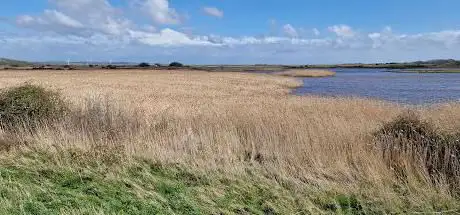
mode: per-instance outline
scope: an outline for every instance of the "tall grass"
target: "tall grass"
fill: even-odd
[[[457,172],[456,159],[442,158],[456,148],[450,146],[433,150],[434,154],[430,153],[418,154],[404,153],[398,147],[400,137],[416,146],[419,140],[391,133],[408,123],[398,118],[405,108],[395,105],[377,101],[350,98],[334,99],[311,97],[288,96],[289,88],[300,84],[294,79],[264,75],[190,72],[184,71],[119,73],[115,72],[100,71],[77,76],[72,73],[54,73],[46,79],[42,73],[27,74],[30,82],[60,89],[70,104],[70,112],[61,118],[48,121],[35,130],[20,130],[11,135],[6,129],[1,136],[4,142],[13,142],[16,147],[3,157],[9,161],[23,157],[24,152],[50,152],[55,168],[67,167],[75,170],[86,169],[85,161],[93,161],[103,168],[98,174],[108,174],[122,177],[122,172],[105,169],[107,164],[114,163],[122,169],[138,165],[140,160],[157,164],[178,166],[194,174],[207,176],[210,181],[218,181],[220,177],[234,182],[203,185],[202,189],[219,194],[224,188],[238,184],[235,188],[240,195],[251,199],[243,204],[250,204],[256,196],[266,196],[257,200],[258,210],[262,214],[264,209],[290,213],[341,212],[342,208],[357,212],[391,213],[434,212],[458,210],[458,198],[450,185],[459,180],[448,172]],[[451,135],[452,125],[443,125],[442,114],[456,117],[457,105],[448,108],[415,110],[428,122],[409,121],[409,131],[424,129],[435,135],[444,136],[444,130]],[[388,157],[389,153],[397,154],[410,167],[402,179],[394,160]],[[212,194],[202,191],[199,197],[190,197],[218,208]],[[432,177],[425,161],[436,157],[436,171],[443,173]],[[23,81],[20,74],[0,74],[6,78],[13,77],[5,86]],[[431,119],[429,113],[436,110],[439,116]],[[71,78],[72,88],[60,88],[70,83],[66,81]],[[276,198],[269,197],[274,193],[264,191],[274,188]],[[283,203],[289,205],[290,210],[280,209]],[[417,153],[427,149],[425,145],[417,148]],[[422,160],[410,158],[424,154]],[[249,181],[259,181],[261,187]],[[235,183],[241,179],[245,183]],[[129,177],[122,180],[133,180]]]
[[[397,176],[407,179],[408,172],[412,172],[421,173],[422,176],[427,176],[434,183],[445,183],[450,186],[454,195],[460,195],[460,133],[451,134],[440,131],[435,128],[428,122],[421,120],[414,112],[409,112],[400,116],[392,122],[386,124],[375,134],[378,139],[378,143],[381,148],[383,158],[387,161],[390,167],[395,170]]]

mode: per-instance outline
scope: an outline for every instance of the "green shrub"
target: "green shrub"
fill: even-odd
[[[183,64],[178,62],[174,62],[170,63],[169,67],[183,67]]]
[[[454,134],[448,134],[438,130],[428,122],[421,120],[415,113],[409,112],[401,115],[393,121],[386,124],[374,134],[385,159],[388,164],[400,177],[405,178],[407,170],[406,160],[413,165],[408,168],[417,167],[422,167],[424,172],[426,172],[433,182],[443,180],[450,184],[453,188],[457,187],[455,191],[460,193],[459,184],[460,186],[460,133]]]
[[[58,93],[44,89],[42,87],[29,84],[24,84],[24,85],[7,89],[1,92],[0,93],[0,125],[4,128],[13,128],[24,125],[29,127],[38,122],[41,122],[47,120],[54,120],[63,116],[67,109],[66,105]]]
[[[149,67],[150,67],[150,64],[143,62],[139,64],[138,67],[144,67],[142,68]]]
[[[389,136],[395,138],[401,138],[416,141],[426,142],[430,141],[434,138],[435,139],[439,136],[436,130],[432,125],[425,121],[422,121],[415,113],[411,112],[407,112],[399,116],[394,120],[384,125],[382,129],[377,133],[385,136]],[[432,137],[430,138],[423,138],[425,137]]]

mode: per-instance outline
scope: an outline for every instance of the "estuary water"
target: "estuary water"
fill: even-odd
[[[305,78],[303,86],[293,92],[298,95],[318,95],[336,97],[363,97],[384,100],[406,104],[417,105],[426,105],[445,102],[460,102],[460,73],[449,74],[445,73],[428,74],[410,73],[401,73],[385,72],[385,69],[334,69],[337,73],[336,77],[318,78]]]

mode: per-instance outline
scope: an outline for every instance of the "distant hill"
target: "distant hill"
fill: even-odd
[[[0,66],[28,66],[33,65],[32,63],[25,61],[16,60],[4,58],[0,58]]]
[[[412,62],[415,64],[432,66],[441,67],[460,67],[460,61],[459,61],[452,59],[434,59],[436,60],[420,61]]]

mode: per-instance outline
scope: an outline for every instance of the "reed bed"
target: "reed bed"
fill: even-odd
[[[288,70],[280,72],[274,73],[277,75],[291,77],[311,78],[329,77],[337,75],[336,74],[336,72],[331,71],[327,70],[309,69],[290,69],[292,70]]]
[[[421,120],[433,126],[433,131],[454,135],[460,125],[460,104],[448,104],[424,108],[411,108],[380,101],[356,98],[326,98],[310,96],[302,97],[289,94],[290,90],[302,84],[296,79],[265,74],[229,73],[214,73],[182,70],[172,71],[100,71],[87,72],[9,71],[0,71],[0,87],[4,88],[17,86],[26,82],[60,92],[72,110],[60,118],[40,121],[36,129],[21,128],[14,132],[3,130],[0,144],[7,145],[2,159],[8,161],[22,157],[25,151],[51,152],[56,166],[77,166],[80,161],[64,156],[77,149],[82,160],[104,160],[114,154],[118,161],[109,161],[121,166],[132,166],[140,159],[164,165],[179,165],[196,174],[208,176],[214,179],[224,176],[235,180],[239,178],[250,178],[273,188],[280,187],[287,190],[278,196],[278,201],[270,200],[272,207],[285,213],[297,213],[301,211],[312,213],[340,212],[339,208],[360,212],[390,213],[433,212],[458,210],[458,195],[451,185],[458,182],[458,162],[451,158],[445,163],[440,163],[446,150],[458,150],[455,139],[449,140],[454,146],[434,154],[440,166],[449,172],[441,173],[434,180],[427,164],[418,162],[405,166],[403,179],[386,150],[407,142],[417,144],[419,140],[395,141],[401,137],[383,131],[409,109]],[[294,198],[302,201],[287,209],[281,209],[280,202]],[[344,195],[347,200],[347,208],[341,203]],[[202,198],[211,198],[211,194],[202,194]],[[211,186],[212,192],[218,192],[219,188]],[[419,153],[427,144],[416,148]],[[413,162],[404,159],[397,162]]]

